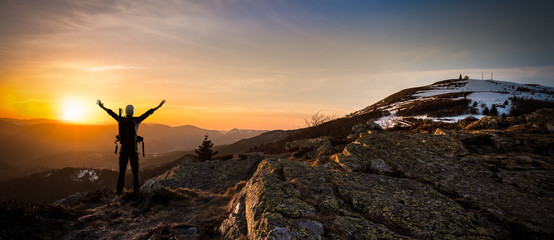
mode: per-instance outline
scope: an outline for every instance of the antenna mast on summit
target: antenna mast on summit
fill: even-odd
[[[493,72],[491,72],[491,82],[493,79]]]

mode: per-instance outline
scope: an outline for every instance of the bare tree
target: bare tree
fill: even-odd
[[[326,115],[322,113],[318,112],[313,115],[312,115],[310,119],[304,119],[307,127],[314,127],[333,120],[336,119],[335,115]]]

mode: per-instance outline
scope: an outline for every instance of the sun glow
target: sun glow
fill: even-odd
[[[87,112],[86,108],[83,106],[85,106],[82,101],[75,99],[66,99],[63,103],[61,114],[61,118],[63,121],[72,122],[82,122],[86,120],[87,118],[86,114]]]

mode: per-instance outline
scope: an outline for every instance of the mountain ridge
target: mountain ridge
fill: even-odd
[[[91,160],[84,167],[105,168],[107,162],[113,162],[117,157],[113,152],[115,147],[114,140],[118,130],[116,124],[106,125],[77,125],[58,122],[26,120],[0,119],[0,139],[6,139],[0,146],[1,155],[0,164],[7,167],[0,170],[4,171],[17,169],[22,170],[29,168],[48,168],[53,166],[62,167],[57,164],[60,154],[67,153],[72,156],[77,152],[96,153],[106,155],[105,160],[97,164],[93,158],[82,158]],[[145,150],[148,155],[190,150],[194,149],[199,145],[206,134],[210,136],[210,140],[217,145],[227,145],[245,138],[253,137],[265,132],[267,130],[236,130],[228,131],[210,130],[188,125],[176,127],[153,123],[143,123],[139,129],[139,134],[145,138]],[[74,167],[80,166],[70,165]]]

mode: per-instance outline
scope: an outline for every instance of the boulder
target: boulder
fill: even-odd
[[[498,118],[490,116],[486,116],[470,124],[463,129],[468,130],[472,130],[491,129],[497,129],[501,126],[500,125]]]
[[[351,134],[347,137],[350,139],[354,139],[358,138],[361,133],[376,132],[382,132],[385,130],[379,125],[372,121],[369,121],[364,124],[365,123],[360,123],[353,126]]]
[[[526,118],[527,123],[532,124],[543,124],[550,123],[552,126],[554,123],[554,109],[550,108],[543,108],[545,109],[540,109],[532,113],[527,115]]]
[[[294,157],[303,157],[308,159],[312,159],[324,156],[328,156],[334,153],[334,149],[332,145],[329,137],[320,137],[316,138],[296,140],[292,142],[286,142],[286,150],[290,152],[295,152],[291,155]]]
[[[476,121],[478,121],[478,119],[473,116],[469,116],[467,117],[466,117],[458,121],[458,124],[462,129],[466,127],[470,124]]]

